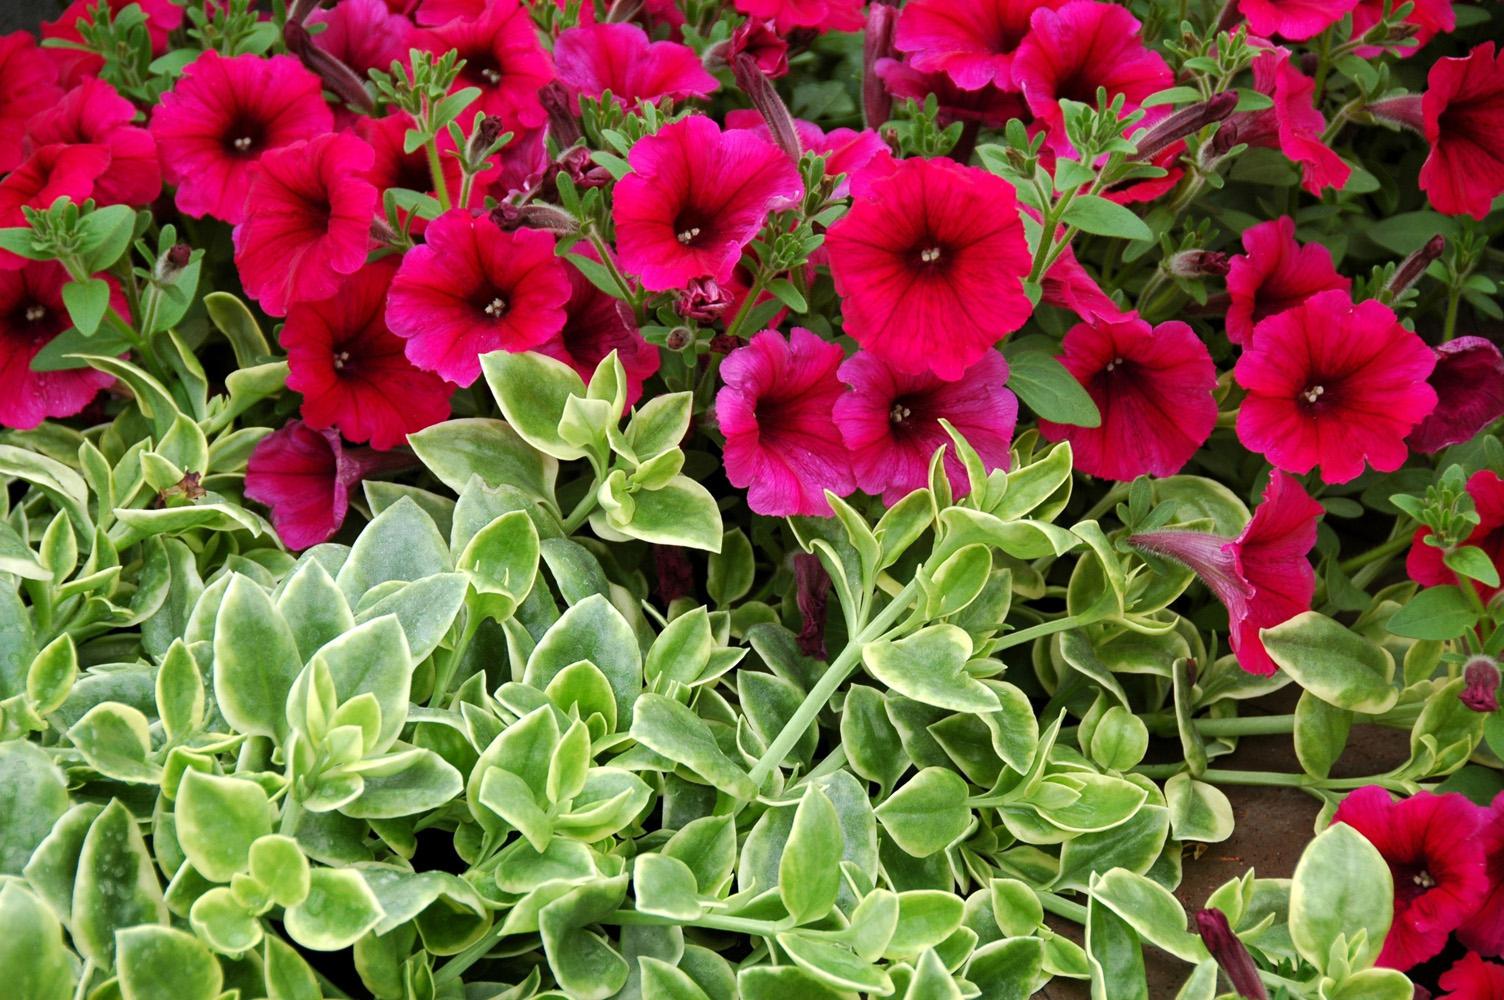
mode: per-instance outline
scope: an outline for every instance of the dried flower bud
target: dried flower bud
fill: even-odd
[[[1427,381],[1437,393],[1438,405],[1409,435],[1408,442],[1415,450],[1429,454],[1450,446],[1471,440],[1483,429],[1504,415],[1504,356],[1496,345],[1483,337],[1465,336],[1440,344],[1436,349],[1436,365]]]
[[[1499,707],[1498,692],[1501,676],[1497,663],[1489,657],[1481,655],[1470,659],[1464,667],[1463,675],[1465,686],[1459,697],[1463,705],[1472,711],[1487,714],[1497,711]]]
[[[828,598],[832,587],[832,581],[818,557],[812,554],[800,553],[793,556],[796,585],[796,601],[803,623],[797,639],[800,650],[806,656],[823,660],[828,658],[824,636],[826,623]]]
[[[1220,967],[1238,996],[1250,1000],[1268,1000],[1268,995],[1247,948],[1232,931],[1225,915],[1218,909],[1203,909],[1196,914],[1197,929],[1204,943]]]
[[[693,336],[690,330],[684,327],[675,327],[668,332],[665,339],[665,346],[669,349],[675,351],[681,351],[688,347],[693,340]]]
[[[539,91],[539,98],[548,116],[550,137],[563,147],[573,147],[584,135],[578,118],[578,101],[556,80],[550,82]]]
[[[797,164],[802,155],[802,149],[792,116],[767,74],[760,69],[755,59],[744,54],[733,58],[733,71],[738,86],[749,98],[768,126],[774,142]]]
[[[481,121],[471,138],[471,146],[478,154],[488,149],[498,140],[505,130],[505,124],[502,118],[496,115],[486,115]]]
[[[558,174],[567,174],[576,187],[586,189],[603,187],[612,182],[612,176],[606,169],[594,164],[591,151],[583,146],[572,146],[564,151],[546,172],[543,184],[544,188],[552,191]]]
[[[1222,120],[1233,114],[1239,99],[1236,91],[1223,91],[1204,101],[1181,110],[1171,115],[1152,128],[1138,143],[1138,159],[1151,160],[1175,143],[1211,124]]]
[[[155,276],[158,281],[170,281],[191,262],[192,248],[186,243],[179,242],[171,246],[158,260],[155,270]]]
[[[684,318],[705,322],[711,322],[721,317],[732,304],[731,296],[712,277],[692,278],[676,303],[676,309]]]
[[[711,352],[721,354],[728,354],[744,345],[745,341],[740,337],[728,334],[718,334],[709,341],[708,346]]]
[[[1388,292],[1396,298],[1416,283],[1425,272],[1431,263],[1439,259],[1445,248],[1445,237],[1438,235],[1433,237],[1423,246],[1406,257],[1396,271],[1388,286]]]
[[[885,2],[873,2],[869,9],[864,37],[863,70],[863,111],[868,128],[878,128],[891,118],[892,97],[877,71],[879,61],[894,56],[894,39],[899,12],[897,7]]]
[[[1167,263],[1168,272],[1178,278],[1191,278],[1226,275],[1230,269],[1230,255],[1222,251],[1188,250],[1171,255]]]

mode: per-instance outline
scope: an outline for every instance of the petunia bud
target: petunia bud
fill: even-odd
[[[890,119],[892,106],[892,97],[876,69],[879,61],[894,56],[894,38],[899,12],[895,4],[880,1],[870,4],[864,38],[863,82],[863,108],[867,127],[878,128]]]
[[[300,20],[289,17],[283,29],[283,40],[289,52],[297,56],[305,67],[320,77],[325,86],[347,104],[364,111],[371,112],[375,110],[375,105],[360,76],[340,59],[314,44],[311,36]]]
[[[549,124],[549,137],[563,147],[573,147],[584,135],[578,118],[578,102],[556,79],[539,90],[539,98],[548,116]]]
[[[1230,271],[1231,256],[1225,252],[1202,250],[1185,250],[1172,255],[1167,262],[1167,269],[1173,276],[1183,278],[1194,278],[1208,276],[1224,276]]]
[[[803,655],[823,660],[828,657],[824,637],[828,597],[832,587],[832,581],[817,556],[803,553],[794,555],[794,566],[796,586],[796,602],[802,618],[802,628],[796,640]]]
[[[505,124],[502,118],[496,115],[485,115],[470,138],[471,153],[477,159],[499,139],[505,130]]]
[[[1498,692],[1501,676],[1497,663],[1490,657],[1479,655],[1468,661],[1463,672],[1465,687],[1459,697],[1463,705],[1472,711],[1487,715],[1499,709]]]
[[[1483,429],[1504,416],[1504,354],[1491,342],[1481,337],[1465,336],[1443,343],[1436,348],[1436,366],[1427,380],[1438,396],[1438,405],[1411,433],[1407,439],[1410,446],[1420,452],[1430,454],[1452,445],[1469,441]]]
[[[711,322],[721,317],[732,303],[732,299],[713,277],[693,278],[680,295],[675,307],[679,314],[687,319],[691,319],[703,322]]]
[[[493,209],[490,217],[495,224],[505,232],[523,228],[529,228],[557,234],[574,233],[579,228],[576,219],[563,209],[544,203],[532,203],[519,207],[503,202]]]
[[[1246,1000],[1268,1000],[1268,995],[1247,948],[1232,931],[1225,915],[1218,909],[1203,909],[1196,914],[1197,929],[1205,945],[1226,976],[1236,994]]]
[[[608,186],[612,179],[611,174],[604,168],[594,164],[591,150],[583,146],[573,146],[564,151],[550,167],[545,178],[545,186],[552,188],[559,173],[567,174],[576,187],[586,189]]]
[[[1423,246],[1406,257],[1397,270],[1388,285],[1387,290],[1392,298],[1397,298],[1418,281],[1432,262],[1440,258],[1445,248],[1445,239],[1441,234],[1433,237]]]
[[[693,341],[693,334],[688,328],[680,326],[672,328],[665,337],[665,347],[674,351],[684,351]]]
[[[802,152],[793,117],[768,76],[751,56],[743,54],[733,58],[733,71],[738,86],[749,98],[768,126],[774,142],[781,149],[796,163],[801,159]]]
[[[1367,109],[1374,117],[1406,127],[1423,134],[1425,129],[1424,118],[1422,107],[1422,96],[1418,94],[1408,94],[1367,105]]]
[[[1139,140],[1137,156],[1142,160],[1151,160],[1174,143],[1199,131],[1207,125],[1221,121],[1233,113],[1240,98],[1235,91],[1223,91],[1206,100],[1174,113],[1149,130],[1145,136]]]
[[[157,281],[164,282],[170,281],[191,262],[192,248],[186,243],[179,242],[173,245],[161,255],[157,262],[154,276]]]

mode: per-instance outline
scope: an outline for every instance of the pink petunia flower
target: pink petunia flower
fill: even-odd
[[[1099,284],[1076,259],[1073,249],[1067,244],[1064,252],[1046,272],[1041,283],[1042,289],[1041,301],[1046,304],[1070,310],[1083,322],[1092,323],[1097,321],[1112,322],[1124,321],[1138,316],[1135,310],[1124,310],[1101,288]]]
[[[414,28],[408,18],[392,12],[383,0],[341,0],[333,8],[316,8],[305,21],[306,26],[325,25],[324,30],[312,35],[313,44],[342,62],[363,79],[370,69],[388,70],[393,60],[403,60],[408,50],[408,38]]]
[[[1302,167],[1302,187],[1318,197],[1326,187],[1343,189],[1352,169],[1321,140],[1327,123],[1314,102],[1315,82],[1297,69],[1287,49],[1265,49],[1252,63],[1255,89],[1273,99],[1273,108],[1234,115],[1225,122],[1214,141],[1217,148],[1230,148],[1235,144],[1279,149],[1290,161]]]
[[[317,431],[300,420],[292,420],[257,443],[250,457],[245,476],[245,497],[270,507],[272,523],[285,547],[297,551],[329,540],[339,530],[349,510],[349,491],[373,473],[407,464],[407,459],[362,448],[344,448],[338,434],[331,430]]]
[[[0,36],[0,79],[5,83],[0,89],[0,135],[11,137],[0,145],[0,174],[14,169],[23,159],[22,145],[15,139],[33,115],[54,105],[64,92],[57,82],[57,70],[45,51],[39,48],[33,35],[25,30]]]
[[[558,36],[553,52],[559,79],[573,95],[598,98],[608,90],[622,108],[669,98],[680,101],[694,97],[705,97],[718,88],[718,81],[705,69],[694,50],[672,41],[651,42],[646,32],[636,25],[624,23],[597,23],[590,26],[567,29]]]
[[[835,197],[843,197],[849,190],[851,178],[880,156],[889,153],[889,147],[875,130],[834,129],[827,133],[816,124],[795,118],[795,130],[802,149],[825,156],[825,171],[827,176],[845,175],[845,179],[835,190]],[[725,128],[729,130],[749,130],[772,142],[771,130],[758,112],[751,109],[734,109],[725,115]]]
[[[1263,645],[1259,630],[1277,625],[1310,609],[1315,591],[1315,575],[1307,556],[1316,543],[1317,521],[1324,509],[1310,497],[1295,478],[1276,469],[1265,488],[1260,504],[1238,538],[1228,539],[1207,533],[1170,529],[1138,534],[1129,541],[1136,547],[1174,560],[1192,569],[1227,610],[1229,618],[1229,643],[1242,669],[1255,675],[1270,676],[1278,669]]]
[[[382,451],[404,443],[407,435],[449,417],[451,387],[435,374],[417,369],[404,356],[404,341],[390,332],[384,318],[387,291],[398,262],[387,258],[364,267],[343,280],[332,297],[317,302],[295,304],[290,310],[279,337],[289,359],[288,388],[302,394],[301,414],[305,422],[315,430],[337,429],[348,441],[368,443]]]
[[[710,276],[725,284],[743,251],[760,230],[768,214],[795,206],[804,193],[796,165],[776,146],[750,131],[722,131],[710,118],[694,114],[636,142],[628,155],[633,171],[616,185],[613,209],[620,263],[651,291],[666,291],[685,287],[692,278]]]
[[[1486,874],[1489,885],[1488,891],[1472,914],[1457,932],[1458,940],[1466,947],[1491,957],[1504,956],[1504,793],[1499,793],[1485,813],[1481,827],[1481,834]],[[1504,995],[1504,968],[1496,975],[1501,992],[1493,995]],[[1494,692],[1488,692],[1496,698],[1497,684]],[[1479,994],[1480,998],[1490,994]]]
[[[1252,226],[1243,233],[1242,240],[1245,253],[1231,257],[1226,280],[1230,301],[1226,318],[1227,338],[1234,344],[1247,346],[1257,324],[1269,317],[1298,306],[1318,292],[1333,290],[1347,292],[1352,280],[1336,272],[1329,249],[1319,244],[1302,245],[1296,241],[1294,219],[1282,217]]]
[[[1399,469],[1409,454],[1404,438],[1437,405],[1436,393],[1426,381],[1435,365],[1435,355],[1415,333],[1402,326],[1390,309],[1370,299],[1355,306],[1344,291],[1318,292],[1301,305],[1261,321],[1234,370],[1237,381],[1247,392],[1236,423],[1237,435],[1247,448],[1264,455],[1278,468],[1304,474],[1319,466],[1322,479],[1330,484],[1348,482],[1364,472],[1365,462],[1380,473]]]
[[[789,72],[787,40],[776,31],[776,27],[772,22],[749,19],[736,28],[727,46],[726,62],[733,64],[737,55],[746,55],[752,58],[760,70],[771,79],[778,79]]]
[[[1430,42],[1437,34],[1448,33],[1455,29],[1455,14],[1452,0],[1412,0],[1414,6],[1403,22],[1414,29],[1413,43],[1393,46],[1361,46],[1355,52],[1363,59],[1374,59],[1388,52],[1403,57],[1413,55]],[[1385,11],[1385,0],[1360,0],[1352,10],[1352,38],[1359,39],[1379,22]],[[1398,5],[1391,1],[1388,6],[1392,9]]]
[[[1483,812],[1461,795],[1423,792],[1396,802],[1384,788],[1370,785],[1350,793],[1337,810],[1332,821],[1347,823],[1368,839],[1388,863],[1394,882],[1394,919],[1376,964],[1403,971],[1440,953],[1449,935],[1470,916],[1487,889],[1481,838],[1477,837]]]
[[[1437,1000],[1493,1000],[1504,995],[1504,966],[1496,962],[1485,961],[1475,952],[1468,952],[1440,977],[1438,986],[1445,991]]]
[[[1099,427],[1087,428],[1040,421],[1040,431],[1048,440],[1070,440],[1079,472],[1124,482],[1142,475],[1167,476],[1177,473],[1212,433],[1218,412],[1213,393],[1217,380],[1216,369],[1204,344],[1185,323],[1171,321],[1154,328],[1136,315],[1119,321],[1085,322],[1073,327],[1062,340],[1062,363],[1091,395],[1102,417]]]
[[[1238,0],[1238,10],[1244,17],[1252,34],[1266,38],[1278,36],[1293,41],[1302,41],[1312,38],[1343,19],[1357,4],[1359,0]]]
[[[20,227],[26,225],[23,208],[47,209],[60,198],[66,197],[77,204],[92,196],[95,185],[109,168],[111,157],[108,149],[94,144],[72,145],[58,143],[37,148],[13,171],[0,182],[0,227]],[[0,250],[0,270],[20,268],[26,260],[7,250]]]
[[[465,111],[468,116],[479,110],[502,117],[509,128],[537,128],[548,120],[538,92],[554,79],[553,65],[541,46],[528,7],[517,0],[497,0],[487,3],[477,17],[453,19],[431,28],[414,31],[409,42],[413,47],[440,55],[453,49],[466,61],[456,82],[456,88],[472,86],[482,89],[481,97]]]
[[[1438,397],[1438,407],[1410,434],[1409,443],[1414,450],[1430,454],[1452,445],[1472,440],[1479,432],[1504,416],[1504,356],[1494,344],[1480,337],[1466,336],[1436,346],[1437,363],[1429,380]]]
[[[1466,490],[1473,500],[1480,521],[1464,544],[1482,549],[1496,567],[1504,573],[1504,480],[1491,470],[1479,470],[1468,479]],[[1406,570],[1411,579],[1425,586],[1451,585],[1458,582],[1457,576],[1445,564],[1443,550],[1424,542],[1433,533],[1429,527],[1421,527],[1415,532],[1406,562]],[[1486,602],[1501,590],[1473,582]]]
[[[728,354],[719,368],[723,384],[716,397],[716,417],[725,439],[724,458],[727,477],[735,487],[748,489],[748,504],[754,512],[770,516],[830,515],[825,489],[844,496],[855,488],[848,452],[833,421],[832,409],[845,390],[836,374],[843,358],[843,349],[802,328],[795,328],[789,340],[771,329],[755,335],[747,345]]]
[[[1009,366],[998,351],[988,351],[956,381],[943,381],[929,373],[911,375],[895,370],[875,354],[861,350],[843,363],[838,376],[853,390],[836,401],[833,417],[850,452],[856,487],[889,505],[928,483],[929,462],[938,448],[947,444],[946,471],[955,495],[964,497],[971,487],[964,467],[939,420],[948,420],[977,452],[988,471],[1009,466],[1011,443],[1017,415],[1017,399],[1006,387]]]
[[[990,173],[945,159],[894,160],[886,177],[869,169],[853,185],[855,196],[851,210],[829,229],[826,245],[836,289],[841,296],[846,333],[900,371],[915,374],[928,371],[943,379],[955,380],[1005,336],[1022,325],[1033,311],[1021,285],[1031,263],[1012,185]]]
[[[94,182],[92,196],[101,204],[147,205],[161,194],[162,176],[155,141],[146,129],[133,125],[136,108],[109,84],[96,78],[88,78],[62,98],[57,104],[33,117],[27,126],[27,143],[33,147],[55,144],[95,144],[110,152],[109,168]]]
[[[407,340],[406,356],[422,370],[435,372],[454,385],[470,386],[480,374],[479,355],[495,350],[526,351],[547,341],[563,330],[570,287],[565,264],[554,255],[555,238],[532,228],[505,232],[487,217],[474,218],[455,210],[431,222],[425,234],[425,243],[407,252],[389,292],[386,320],[392,332]]]
[[[629,306],[595,287],[577,267],[570,266],[565,268],[569,279],[570,291],[564,328],[557,335],[532,349],[569,364],[587,383],[601,361],[615,350],[626,374],[628,386],[626,406],[633,406],[640,399],[644,382],[659,371],[661,359],[658,349],[643,338],[637,328]],[[596,253],[585,243],[574,250],[591,259],[598,259]]]
[[[755,18],[774,21],[779,31],[786,33],[797,28],[811,28],[821,31],[854,31],[863,27],[862,0],[734,0],[737,11]]]
[[[54,337],[73,326],[62,298],[62,288],[70,280],[66,270],[57,262],[27,262],[20,269],[0,270],[0,426],[25,430],[37,427],[44,419],[74,416],[85,408],[100,390],[114,383],[113,377],[90,367],[45,372],[33,371],[31,361]],[[124,296],[112,278],[106,277],[111,289],[110,304],[123,315],[128,315],[129,309]]]
[[[913,0],[902,9],[895,37],[896,48],[910,55],[909,61],[918,72],[945,72],[961,90],[976,91],[990,84],[1006,90],[1016,89],[1012,71],[1013,55],[1030,31],[1030,17],[1037,8],[1058,9],[1066,0]]]
[[[1431,150],[1420,172],[1420,186],[1437,210],[1447,214],[1466,214],[1481,220],[1489,213],[1493,199],[1504,193],[1504,67],[1504,51],[1497,50],[1493,41],[1474,47],[1466,58],[1441,58],[1430,67],[1427,89],[1421,99],[1424,133]]]
[[[1014,118],[1028,120],[1031,116],[1020,94],[991,85],[972,91],[961,90],[946,73],[923,73],[907,62],[884,57],[875,63],[876,73],[888,93],[895,98],[923,103],[930,94],[936,97],[939,123],[944,126],[958,120],[999,127]]]
[[[344,277],[362,268],[372,241],[370,232],[379,197],[375,187],[363,178],[373,162],[372,147],[354,135],[330,133],[264,154],[248,195],[254,210],[234,231],[235,262],[246,290],[270,315],[283,316],[291,304],[328,298],[339,288]]]
[[[1041,8],[1032,13],[1029,31],[1013,57],[1013,79],[1027,101],[1028,107],[1049,131],[1051,144],[1059,151],[1069,150],[1060,103],[1064,98],[1096,107],[1098,87],[1106,88],[1109,100],[1120,94],[1125,97],[1124,114],[1137,110],[1145,98],[1172,85],[1174,75],[1162,57],[1142,44],[1139,21],[1123,6],[1089,0],[1072,0],[1057,9]]]
[[[209,215],[235,224],[244,220],[252,173],[263,153],[329,132],[333,126],[332,111],[323,99],[321,81],[290,55],[264,59],[250,54],[226,58],[211,50],[203,54],[186,68],[173,89],[162,96],[152,115],[150,130],[158,145],[166,179],[177,186],[176,201],[178,209],[195,218]]]

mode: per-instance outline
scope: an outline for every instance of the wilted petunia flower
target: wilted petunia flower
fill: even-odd
[[[1480,431],[1504,416],[1504,357],[1497,346],[1482,337],[1458,337],[1436,347],[1437,362],[1429,380],[1438,397],[1437,407],[1410,435],[1409,442],[1412,448],[1425,453],[1434,453],[1448,446],[1469,441]]]

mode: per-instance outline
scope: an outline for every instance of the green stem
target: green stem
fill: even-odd
[[[588,518],[598,505],[599,476],[561,524],[565,535],[572,535]]]
[[[787,921],[772,921],[708,914],[686,921],[636,911],[619,909],[599,920],[601,924],[621,926],[692,926],[725,931],[759,937],[770,937],[792,928],[793,924]]]
[[[622,294],[623,299],[631,305],[635,313],[639,311],[640,305],[630,283],[618,268],[609,248],[601,236],[592,229],[588,237],[590,243],[597,253],[601,262]]]
[[[1335,791],[1349,790],[1374,784],[1393,789],[1403,788],[1403,784],[1387,775],[1378,775],[1353,778],[1319,778],[1302,773],[1233,770],[1212,768],[1204,771],[1198,778],[1208,783],[1219,785],[1276,787],[1288,787],[1312,790],[1321,789]],[[1186,770],[1183,764],[1158,764],[1135,767],[1133,772],[1155,780],[1165,780]]]
[[[1343,561],[1340,565],[1341,570],[1349,576],[1357,570],[1374,563],[1385,561],[1394,555],[1407,549],[1411,543],[1411,538],[1407,535],[1401,535],[1372,548],[1359,555]]]
[[[1031,642],[1038,638],[1091,623],[1095,619],[1067,615],[1060,618],[1045,622],[999,637],[993,649],[994,653],[1016,646]]]
[[[465,623],[455,644],[436,674],[434,688],[428,702],[429,708],[438,707],[453,680],[461,659],[484,619],[474,608],[467,608]]]
[[[278,831],[282,835],[291,837],[295,835],[297,827],[301,820],[304,811],[300,801],[295,794],[292,784],[289,783],[286,797],[283,803],[283,809]]]
[[[1039,894],[1040,901],[1044,910],[1072,921],[1083,926],[1087,924],[1088,912],[1085,906],[1065,899],[1053,893],[1046,892]]]
[[[1454,339],[1462,291],[1460,278],[1448,287],[1447,296],[1447,305],[1442,336],[1443,342],[1448,342]]]
[[[1191,720],[1194,728],[1203,736],[1212,738],[1287,734],[1293,732],[1296,718],[1293,714],[1260,716],[1242,716],[1230,718],[1203,718]],[[1143,717],[1150,730],[1161,735],[1173,735],[1177,729],[1175,717],[1167,712]]]
[[[767,280],[763,273],[759,270],[749,288],[746,296],[742,304],[726,329],[727,337],[736,337],[740,335],[740,331],[754,310],[757,302],[767,285]]]
[[[424,145],[427,162],[434,185],[434,190],[443,211],[448,211],[452,206],[449,196],[448,189],[435,139],[431,139]]]
[[[837,658],[817,681],[794,714],[771,743],[750,773],[753,783],[759,787],[805,733],[840,686],[856,668],[866,645],[882,636],[908,607],[918,589],[917,576],[872,621],[850,640]]]

